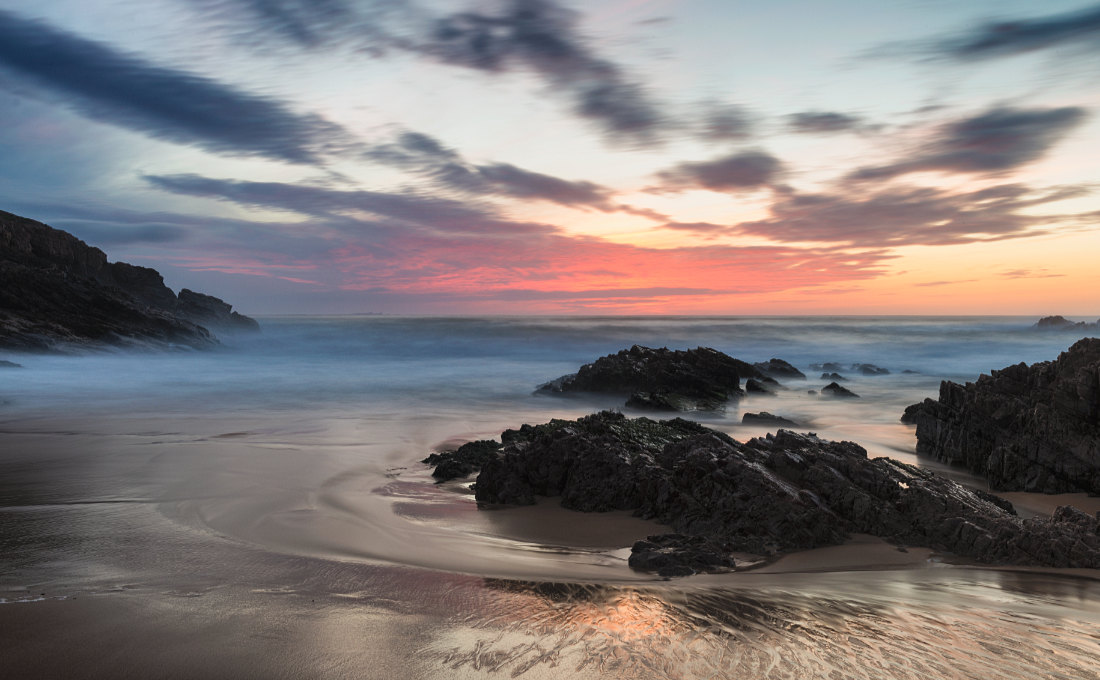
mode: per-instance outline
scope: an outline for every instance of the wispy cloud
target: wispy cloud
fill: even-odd
[[[805,134],[826,134],[859,130],[864,128],[865,124],[862,118],[854,115],[827,111],[804,111],[787,116],[788,128],[793,132]]]
[[[952,122],[943,126],[935,139],[913,153],[911,158],[883,165],[864,167],[852,173],[849,177],[856,180],[882,179],[915,172],[930,171],[995,174],[1011,170],[1039,159],[1068,133],[1086,119],[1086,111],[1078,107],[1064,107],[1049,109],[1024,109],[999,106],[972,117]]]
[[[324,149],[348,142],[346,131],[316,115],[297,113],[277,100],[244,92],[209,78],[151,64],[145,60],[0,9],[0,67],[56,96],[63,104],[91,118],[181,144],[193,145],[215,153],[258,156],[296,163],[315,163]]]
[[[961,60],[971,60],[1013,55],[1062,46],[1078,46],[1094,51],[1100,50],[1100,5],[1094,5],[1080,10],[1039,17],[1005,20],[983,24],[958,35],[937,42],[934,49],[937,53]]]
[[[744,151],[707,161],[693,162],[685,162],[657,174],[662,184],[654,188],[655,191],[680,191],[690,189],[707,189],[717,191],[724,191],[752,189],[770,185],[779,177],[783,169],[782,163],[775,157],[763,151]]]

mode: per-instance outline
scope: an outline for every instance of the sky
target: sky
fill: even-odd
[[[116,259],[159,269],[169,286],[213,293],[251,314],[997,314],[1100,317],[1100,4],[1062,1],[846,0],[747,2],[728,0],[0,0],[0,208],[67,230]]]

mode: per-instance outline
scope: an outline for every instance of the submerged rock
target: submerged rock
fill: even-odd
[[[478,502],[496,504],[534,504],[536,496],[559,496],[563,507],[584,511],[630,510],[639,516],[660,521],[682,536],[647,539],[634,545],[632,565],[670,575],[736,568],[731,552],[770,556],[845,542],[851,532],[872,534],[899,545],[928,547],[985,563],[1100,568],[1100,520],[1071,509],[1059,509],[1051,519],[1019,519],[1006,501],[973,491],[927,471],[887,458],[868,459],[865,449],[851,442],[831,442],[786,430],[740,443],[724,434],[682,419],[656,421],[603,411],[577,420],[556,420],[503,433],[503,447],[485,462],[475,486]]]
[[[850,369],[866,376],[873,376],[890,375],[890,370],[868,363],[857,363],[851,365]]]
[[[806,376],[798,369],[789,363],[781,359],[773,358],[766,362],[759,362],[752,365],[765,375],[774,378],[801,379],[806,379]]]
[[[5,360],[0,360],[0,368],[22,368],[22,365],[17,363]]]
[[[836,382],[832,382],[821,389],[822,396],[823,395],[835,398],[860,398],[859,395],[840,385]]]
[[[836,372],[830,372],[828,373],[822,373],[819,379],[825,380],[829,380],[833,382],[846,381],[848,379]]]
[[[765,424],[770,425],[783,425],[793,427],[797,427],[801,425],[793,420],[766,412],[760,412],[758,413],[744,413],[742,419],[742,424],[747,425]]]
[[[549,393],[584,392],[617,394],[629,397],[627,406],[656,410],[677,411],[722,409],[729,399],[744,395],[739,383],[742,378],[765,379],[764,375],[752,365],[710,348],[683,350],[656,349],[635,345],[629,349],[599,358],[595,362],[582,366],[576,374],[567,375],[539,386],[537,391]]]
[[[976,382],[964,384],[942,381],[938,400],[929,399],[906,408],[901,420],[916,425],[917,453],[962,466],[985,477],[993,489],[1054,493],[1083,491],[1100,494],[1100,339],[1088,338],[1078,341],[1055,360],[1028,365],[1022,363],[980,376]]]
[[[204,324],[214,318],[206,314],[192,314],[193,310],[165,285],[162,276],[155,270],[122,262],[109,262],[103,251],[89,246],[69,233],[0,210],[0,346],[28,350],[51,350],[98,344],[130,346],[209,348],[219,343]],[[239,315],[241,324],[255,326],[255,322]],[[200,296],[224,305],[219,299]]]

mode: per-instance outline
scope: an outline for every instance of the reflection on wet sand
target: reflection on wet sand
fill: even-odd
[[[1088,608],[1065,611],[1065,580],[1042,575],[976,572],[956,579],[912,580],[899,587],[896,576],[860,578],[840,574],[793,582],[790,574],[782,587],[666,588],[486,580],[485,598],[457,621],[427,653],[454,672],[498,673],[514,677],[536,676],[553,669],[556,674],[589,673],[618,678],[884,678],[1096,678],[1100,670],[1100,611]],[[1096,599],[1098,582],[1084,579],[1073,582],[1082,602]],[[1051,586],[1056,590],[1054,600],[1045,601]]]

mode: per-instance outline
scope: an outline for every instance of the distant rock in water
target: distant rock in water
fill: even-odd
[[[828,373],[822,373],[819,379],[825,380],[829,380],[833,382],[846,381],[848,379],[836,372],[830,372]]]
[[[859,398],[859,395],[844,387],[835,382],[832,382],[821,389],[822,395],[835,398]]]
[[[1078,341],[1055,360],[1027,365],[1022,363],[980,376],[976,382],[964,385],[942,381],[938,400],[929,399],[906,408],[902,421],[916,425],[917,452],[963,466],[985,477],[993,489],[1055,493],[1083,491],[1100,494],[1100,339],[1088,338]]]
[[[759,424],[770,425],[775,425],[791,427],[799,427],[800,423],[765,411],[757,413],[744,413],[742,417],[742,425],[755,425]]]
[[[737,398],[745,394],[739,385],[742,378],[755,378],[763,381],[766,377],[752,365],[710,348],[684,350],[656,349],[635,345],[630,348],[598,359],[581,367],[577,373],[564,376],[539,386],[537,391],[547,393],[584,392],[616,394],[629,397],[626,405],[635,408],[670,411],[711,410],[721,409],[730,398]]]
[[[774,396],[776,392],[776,388],[768,383],[754,379],[747,379],[745,386],[745,392],[749,394],[756,394]]]
[[[683,419],[656,421],[604,411],[575,420],[555,420],[502,433],[503,446],[484,463],[475,485],[476,498],[481,503],[530,505],[539,497],[559,497],[562,507],[585,512],[624,510],[668,525],[680,535],[653,537],[634,544],[631,566],[669,576],[737,568],[732,552],[766,556],[843,543],[851,533],[870,533],[896,544],[928,547],[985,563],[1100,568],[1100,520],[1070,508],[1060,508],[1051,519],[1020,519],[1005,500],[965,488],[931,472],[887,458],[868,459],[865,449],[853,443],[829,441],[784,430],[740,444],[724,434]]]
[[[856,371],[865,376],[874,376],[889,375],[890,371],[887,369],[879,367],[873,364],[865,363],[857,363],[850,366],[851,370]]]
[[[163,277],[153,269],[121,262],[109,263],[103,251],[89,246],[69,233],[0,210],[0,347],[27,350],[48,350],[99,344],[134,346],[209,348],[219,343],[208,327],[258,330],[256,321],[232,312],[230,306],[219,299],[187,291],[178,296],[164,284]]]
[[[1083,332],[1088,332],[1100,330],[1100,320],[1094,323],[1082,322],[1073,322],[1059,315],[1042,317],[1032,328],[1038,330],[1078,331]]]
[[[17,363],[5,360],[0,360],[0,368],[22,368],[22,365]]]
[[[766,362],[758,362],[752,365],[765,375],[772,378],[803,379],[807,377],[798,369],[783,359],[773,358]]]

